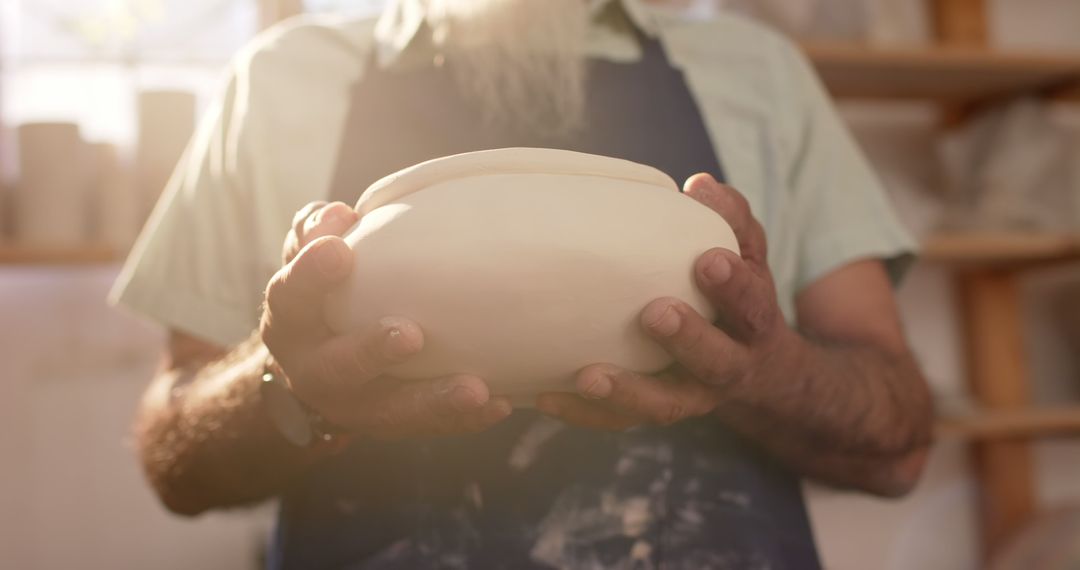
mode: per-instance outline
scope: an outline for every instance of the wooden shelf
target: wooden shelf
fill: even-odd
[[[18,245],[14,244],[0,244],[0,265],[85,265],[106,264],[120,261],[120,257],[111,247],[104,245],[89,245],[66,248]]]
[[[1048,93],[1064,99],[1080,100],[1080,52],[1073,54],[1002,52],[984,48],[946,47],[876,48],[871,46],[829,43],[807,43],[803,47],[832,94],[840,98],[929,100],[955,104],[970,104],[1026,93]]]
[[[989,410],[964,416],[957,416],[939,419],[937,429],[938,435],[942,437],[982,440],[1076,435],[1080,435],[1080,406],[1071,407],[993,411]]]
[[[921,252],[923,259],[934,262],[964,266],[1006,266],[1045,265],[1080,261],[1080,234],[979,232],[975,233],[936,234],[924,241]]]

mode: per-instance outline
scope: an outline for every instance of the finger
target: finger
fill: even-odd
[[[424,341],[423,334],[419,326],[412,321],[399,317],[387,317],[380,320],[372,329],[361,333],[334,337],[322,344],[311,356],[309,362],[297,365],[301,378],[317,379],[312,385],[294,386],[294,390],[306,401],[318,401],[359,393],[364,385],[385,373],[388,368],[404,361],[422,351]]]
[[[380,378],[378,388],[371,393],[369,408],[364,410],[365,424],[364,431],[373,437],[387,439],[474,432],[486,429],[505,419],[513,411],[509,401],[504,398],[492,398],[486,384],[479,378],[467,375],[457,375],[428,381],[414,381]]]
[[[359,220],[359,214],[343,202],[332,202],[322,207],[307,218],[302,226],[301,246],[321,237],[330,235],[335,236],[341,236]]]
[[[328,203],[325,201],[314,201],[308,203],[295,213],[291,223],[291,231],[297,235],[301,235],[303,226],[306,220],[316,211],[320,209]]]
[[[782,317],[775,299],[775,292],[770,280],[759,275],[737,254],[722,248],[715,248],[702,255],[695,264],[695,277],[699,288],[718,312],[724,330],[747,342],[767,336],[781,323]]]
[[[268,328],[277,336],[290,330],[290,336],[302,335],[306,337],[318,332],[321,337],[326,328],[322,307],[326,293],[335,285],[339,283],[350,273],[353,263],[351,251],[341,238],[324,237],[310,243],[288,264],[282,267],[270,281],[265,295],[264,330]]]
[[[650,423],[665,426],[693,417],[704,415],[712,411],[716,404],[714,389],[700,382],[646,376],[608,364],[597,364],[585,368],[577,376],[577,387],[583,397],[601,401],[624,415],[640,418]]]
[[[676,299],[663,298],[652,302],[641,312],[641,323],[646,332],[667,351],[695,377],[707,383],[720,383],[739,376],[745,365],[745,349],[725,333],[711,324],[691,307]]]
[[[641,419],[620,413],[594,401],[587,400],[578,395],[569,393],[546,393],[538,396],[536,402],[537,409],[545,414],[559,419],[569,424],[590,429],[609,431],[623,431],[643,423]]]
[[[283,261],[287,264],[294,258],[301,249],[314,240],[327,235],[341,236],[358,221],[359,216],[352,208],[341,202],[326,203],[322,202],[312,202],[299,212],[294,219],[292,229],[286,237],[283,248]]]
[[[756,264],[765,265],[767,256],[767,243],[763,228],[753,215],[748,202],[743,195],[731,187],[718,182],[708,174],[700,173],[689,178],[684,185],[684,193],[717,212],[731,227],[736,236],[742,257]]]

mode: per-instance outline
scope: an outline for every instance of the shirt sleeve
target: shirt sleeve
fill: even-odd
[[[795,290],[799,291],[845,264],[864,259],[879,259],[885,262],[892,282],[897,285],[914,259],[915,244],[895,214],[883,186],[835,109],[821,82],[807,60],[795,46],[785,43],[785,78],[800,112],[795,113],[794,145],[788,181],[798,216],[798,266],[796,270]]]
[[[257,324],[261,287],[257,281],[259,252],[250,237],[253,231],[255,206],[248,182],[248,159],[242,136],[244,102],[241,97],[234,65],[223,92],[206,113],[123,268],[111,294],[111,301],[168,327],[178,329],[223,346],[233,345],[247,337]]]
[[[294,213],[306,203],[327,197],[338,153],[337,147],[349,103],[349,87],[361,77],[376,23],[372,18],[305,16],[295,17],[260,34],[236,56],[221,94],[207,112],[117,280],[111,300],[165,326],[178,329],[223,346],[231,346],[248,337],[259,323],[264,287],[281,263],[281,245]]]

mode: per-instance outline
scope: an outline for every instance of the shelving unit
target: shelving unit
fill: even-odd
[[[930,100],[953,105],[968,105],[1024,94],[1038,93],[1064,100],[1080,100],[1080,53],[1067,56],[1043,53],[994,52],[986,49],[957,47],[897,48],[878,48],[846,44],[808,43],[803,48],[831,93],[840,98],[899,100]]]
[[[1080,435],[1080,405],[1056,408],[1037,408],[1031,401],[1029,373],[1023,338],[1023,311],[1019,282],[1028,270],[1080,261],[1080,234],[979,233],[934,235],[924,242],[923,260],[947,266],[952,272],[961,313],[970,387],[979,411],[939,419],[937,433],[944,438],[959,438],[971,443],[974,473],[980,483],[983,555],[988,558],[1036,515],[1034,468],[1030,441],[1034,438]],[[1033,94],[1059,101],[1080,101],[1080,53],[1021,53],[996,50],[989,46],[988,4],[986,0],[928,0],[934,20],[937,44],[923,48],[882,48],[837,44],[807,44],[803,47],[831,93],[840,99],[925,100],[943,105],[944,127],[960,125],[979,106],[1013,97]]]
[[[1028,267],[1080,261],[1080,234],[1052,233],[974,233],[938,234],[923,242],[921,251],[923,259],[940,263],[948,263],[958,267]]]
[[[1036,515],[1030,438],[1080,434],[1080,406],[1045,409],[1034,407],[1030,399],[1029,374],[1025,356],[1019,281],[1026,270],[1080,261],[1080,236],[1059,234],[998,234],[940,234],[925,241],[923,259],[952,269],[964,324],[970,387],[981,408],[976,412],[939,420],[938,435],[971,441],[975,472],[981,487],[983,542],[987,556]],[[962,117],[979,105],[1022,95],[1036,94],[1056,100],[1080,102],[1080,54],[1002,52],[988,47],[987,0],[930,0],[938,41],[930,47],[882,48],[845,44],[809,43],[803,48],[833,96],[846,99],[919,100],[940,103],[952,117]],[[113,263],[123,256],[105,247],[91,246],[68,249],[41,249],[0,244],[0,265],[80,265]],[[263,26],[301,10],[298,0],[258,0]]]
[[[97,265],[118,262],[122,260],[122,256],[111,247],[104,245],[85,245],[77,247],[65,248],[30,246],[0,243],[0,266],[50,265],[55,266],[69,265],[74,266]]]
[[[983,440],[997,440],[1080,435],[1080,405],[1054,408],[1034,408],[1007,410],[982,410],[974,413],[945,417],[939,420],[936,431],[940,438],[957,438],[974,441]]]
[[[941,419],[938,432],[942,436],[960,436],[971,440],[975,473],[980,482],[984,550],[988,557],[1035,516],[1036,506],[1033,457],[1030,438],[1080,434],[1080,407],[1058,408],[1036,408],[1031,399],[1030,374],[1026,356],[1020,279],[1032,268],[1080,261],[1080,252],[1070,236],[1051,236],[1007,239],[999,235],[980,240],[973,236],[931,239],[928,243],[929,261],[948,265],[953,271],[956,293],[960,308],[971,391],[982,411],[965,416]]]

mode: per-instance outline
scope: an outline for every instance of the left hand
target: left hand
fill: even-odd
[[[743,195],[703,173],[686,180],[685,193],[717,212],[733,227],[742,255],[717,247],[703,254],[696,263],[694,273],[697,284],[720,316],[716,327],[684,302],[673,298],[660,298],[648,304],[639,317],[643,328],[677,360],[676,365],[657,376],[641,375],[610,364],[593,364],[580,371],[575,382],[579,393],[542,393],[535,404],[540,411],[578,426],[618,431],[642,424],[670,425],[681,420],[712,413],[732,387],[749,383],[755,372],[797,352],[798,335],[786,325],[778,305],[773,279],[767,265],[766,237],[763,228],[753,216]]]

